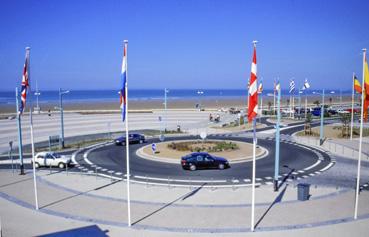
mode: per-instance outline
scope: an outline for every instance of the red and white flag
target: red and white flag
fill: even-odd
[[[257,75],[257,71],[256,52],[256,45],[254,44],[253,58],[251,66],[250,86],[249,86],[248,90],[249,94],[248,103],[248,121],[251,122],[257,115],[258,108],[258,104]]]

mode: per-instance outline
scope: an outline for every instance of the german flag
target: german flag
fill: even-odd
[[[362,88],[360,83],[357,77],[356,76],[355,74],[354,79],[354,88],[357,93],[361,94],[362,92]]]

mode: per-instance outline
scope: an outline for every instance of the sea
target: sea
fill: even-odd
[[[199,99],[218,99],[216,100],[246,97],[247,95],[247,89],[203,89],[199,90],[191,89],[169,89],[167,92],[167,100],[174,100]],[[69,93],[63,95],[63,103],[86,102],[94,102],[103,101],[107,102],[119,100],[118,90],[70,90]],[[164,100],[164,89],[129,89],[128,96],[129,100],[137,100],[141,101],[154,100]],[[59,90],[46,90],[44,91],[39,91],[39,103],[57,103],[59,100]],[[15,91],[0,91],[0,104],[15,104]],[[349,95],[352,93],[347,90],[326,90],[326,97],[333,96],[344,96]],[[273,90],[264,90],[262,94],[264,96],[273,96]],[[281,93],[284,97],[290,95],[288,90],[282,90]],[[36,101],[36,97],[33,92],[28,94],[28,98],[32,96],[32,100]],[[304,93],[308,95],[314,95],[312,90],[306,90]],[[295,96],[298,96],[296,91]]]

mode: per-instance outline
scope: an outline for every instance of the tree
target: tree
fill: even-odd
[[[315,104],[318,108],[320,104],[320,101],[318,100],[314,101],[313,104]]]
[[[312,134],[311,127],[312,117],[310,113],[308,113],[306,117],[304,129],[305,134],[309,134],[310,135]]]
[[[330,105],[332,105],[332,101],[333,101],[332,97],[329,98]]]
[[[271,114],[271,110],[272,102],[270,101],[268,101],[268,108],[269,114]]]
[[[350,118],[350,114],[342,114],[341,113],[340,118],[342,124],[341,133],[343,138],[345,137],[349,137],[349,128]]]

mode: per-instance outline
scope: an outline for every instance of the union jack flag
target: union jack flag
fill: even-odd
[[[26,104],[27,91],[29,86],[29,52],[30,48],[27,47],[26,50],[26,54],[25,61],[22,78],[21,87],[21,101],[19,109],[19,111],[18,111],[20,115],[22,114],[25,108]]]
[[[126,89],[127,83],[126,79],[127,75],[127,41],[125,41],[124,48],[123,58],[121,74],[121,79],[122,87],[120,91],[120,107],[122,111],[122,119],[123,123],[125,121],[126,111]]]

